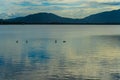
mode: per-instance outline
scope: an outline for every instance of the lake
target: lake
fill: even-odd
[[[0,80],[120,80],[120,26],[118,25],[65,25],[0,25]]]

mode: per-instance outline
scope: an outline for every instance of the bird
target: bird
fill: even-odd
[[[57,40],[55,40],[55,43],[57,43]]]
[[[18,43],[18,40],[15,42]]]
[[[26,40],[26,43],[28,43],[28,40]]]
[[[63,43],[66,43],[66,41],[63,41]]]

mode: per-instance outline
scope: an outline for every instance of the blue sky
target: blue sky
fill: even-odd
[[[25,16],[25,15],[37,13],[42,12],[47,12],[56,14],[64,17],[77,18],[82,18],[90,15],[93,14],[101,12],[113,10],[118,9],[120,8],[120,0],[0,0],[0,18],[11,18],[21,16]]]

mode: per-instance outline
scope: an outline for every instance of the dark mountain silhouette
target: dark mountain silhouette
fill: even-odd
[[[57,24],[64,23],[62,24],[67,23],[77,23],[82,22],[80,20],[76,19],[67,18],[61,17],[51,13],[37,13],[39,14],[34,14],[23,17],[13,18],[15,19],[9,19],[5,20],[6,22],[13,23],[22,23],[25,24],[23,23],[28,24]]]
[[[24,17],[20,17],[11,19],[8,19],[4,20],[0,19],[0,23],[3,24],[120,24],[120,10],[114,10],[112,11],[108,11],[96,14],[91,15],[82,19],[76,19],[61,17],[57,15],[50,13],[44,13],[32,14]]]
[[[2,21],[4,20],[0,19],[0,23],[4,22]]]
[[[118,10],[116,10],[104,12],[96,14],[91,15],[83,19],[84,22],[86,23],[90,23],[93,24],[91,23],[95,24],[93,23],[98,24],[96,23],[100,24],[98,23],[103,24],[120,24],[120,9]]]

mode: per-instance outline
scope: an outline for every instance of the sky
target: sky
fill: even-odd
[[[100,13],[101,12],[115,10],[120,8],[120,0],[0,0],[0,18],[3,19],[12,18],[21,16],[25,16],[31,14],[43,12],[52,13],[56,14],[63,17],[76,18],[83,18],[92,14]]]

